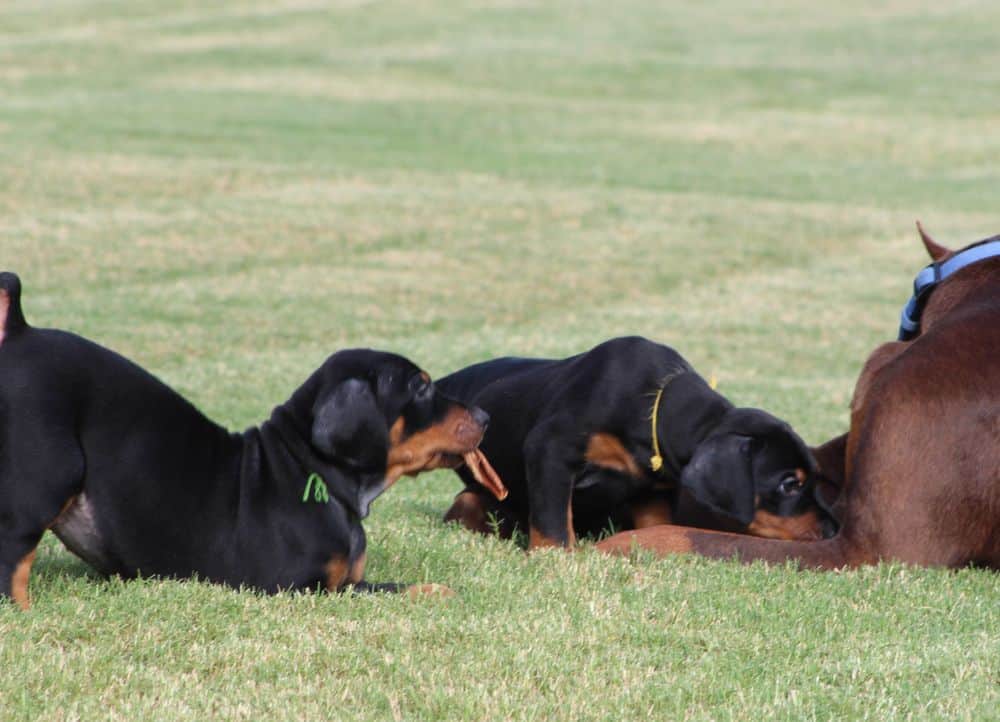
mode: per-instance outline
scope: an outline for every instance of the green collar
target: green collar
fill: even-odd
[[[307,478],[305,489],[303,493],[301,501],[307,504],[310,500],[310,493],[313,502],[325,504],[329,502],[330,497],[328,488],[324,480],[318,473],[312,471]]]

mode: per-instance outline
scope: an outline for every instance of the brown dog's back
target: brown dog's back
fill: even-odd
[[[879,550],[879,556],[925,565],[959,566],[973,561],[1000,567],[1000,361],[1000,303],[991,308],[987,305],[950,323],[936,325],[877,371],[877,376],[870,380],[863,404],[854,411],[848,453],[848,478],[854,481],[844,529],[845,539],[853,546]]]

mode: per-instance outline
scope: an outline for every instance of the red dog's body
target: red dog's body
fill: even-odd
[[[831,479],[844,479],[837,506],[842,530],[832,539],[816,542],[787,542],[663,525],[616,535],[596,545],[608,553],[623,553],[636,546],[663,554],[693,552],[717,558],[737,556],[743,561],[796,561],[808,568],[838,568],[892,559],[919,565],[957,567],[975,563],[1000,569],[1000,257],[992,257],[961,269],[941,282],[926,302],[916,340],[883,344],[871,354],[859,378],[853,397],[850,432],[816,450],[822,467],[830,468]],[[920,229],[926,248],[934,261],[946,260],[954,253],[930,240]]]

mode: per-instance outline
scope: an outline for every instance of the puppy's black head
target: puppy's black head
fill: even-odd
[[[813,493],[818,467],[807,446],[789,425],[765,412],[755,409],[735,408],[728,411],[720,424],[697,448],[692,458],[681,472],[681,489],[712,513],[721,516],[747,533],[759,536],[784,539],[816,539],[832,535],[836,529],[833,521],[816,501]]]
[[[462,464],[462,456],[476,449],[486,428],[489,416],[480,409],[468,407],[438,392],[429,376],[406,358],[393,354],[367,350],[351,350],[332,355],[317,374],[311,413],[310,444],[317,453],[360,480],[359,509],[364,517],[372,500],[404,474],[414,475],[425,470]]]

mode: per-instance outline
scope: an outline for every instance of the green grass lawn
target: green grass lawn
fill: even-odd
[[[128,355],[176,387],[215,419],[237,429],[262,421],[331,351],[365,345],[404,353],[436,376],[496,354],[569,356],[613,335],[641,334],[675,346],[738,404],[761,406],[787,419],[812,443],[844,431],[852,386],[868,350],[893,335],[914,274],[927,262],[912,225],[917,217],[945,244],[959,245],[996,233],[1000,146],[1000,6],[994,3],[842,2],[678,3],[553,1],[416,2],[9,0],[0,5],[0,267],[20,273],[29,322],[71,329]],[[369,580],[446,583],[458,592],[452,599],[252,594],[193,582],[100,580],[49,537],[39,550],[30,614],[0,606],[0,720],[267,719],[1000,719],[1000,575],[982,570],[932,571],[890,566],[829,575],[684,558],[607,559],[592,552],[525,554],[510,543],[473,536],[438,521],[460,484],[450,472],[403,481],[377,502],[369,521]]]

